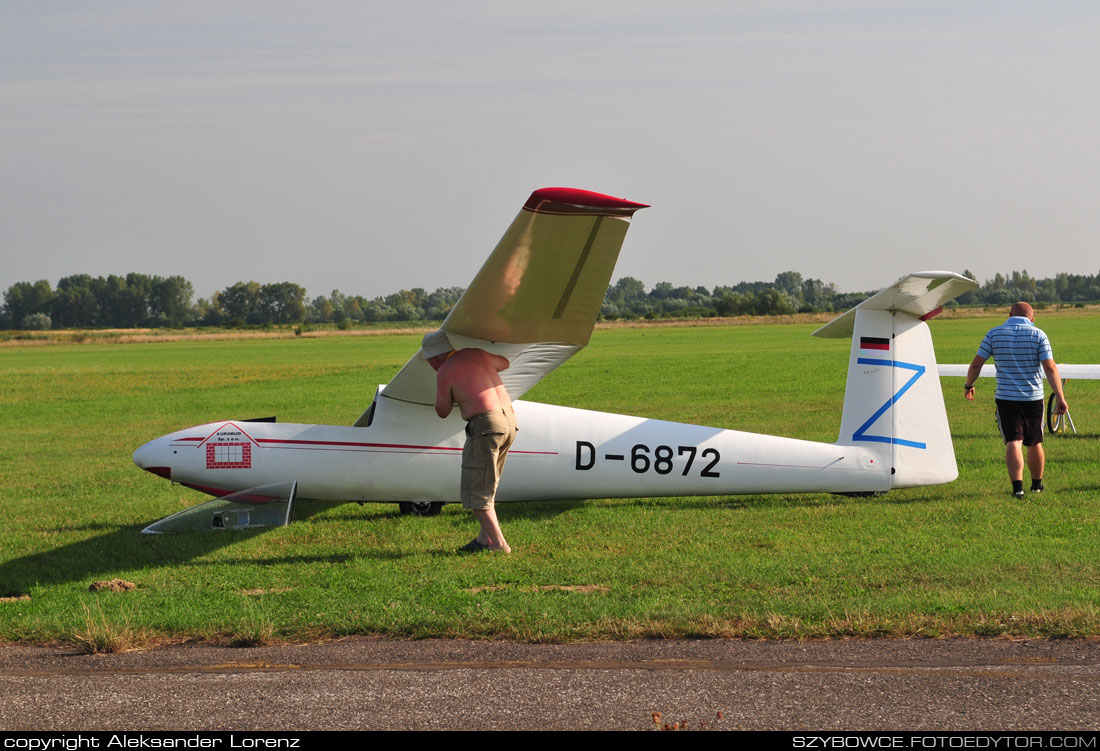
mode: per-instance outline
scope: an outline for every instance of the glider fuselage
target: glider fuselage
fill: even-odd
[[[521,401],[514,403],[520,429],[509,455],[497,496],[498,501],[529,501],[601,498],[801,492],[870,492],[890,489],[889,463],[881,447],[836,445]],[[403,405],[391,411],[383,397],[370,425],[363,427],[224,421],[182,430],[152,441],[138,449],[133,458],[140,467],[216,496],[271,483],[297,481],[299,498],[338,501],[457,501],[465,422],[456,416],[441,421],[430,407]]]

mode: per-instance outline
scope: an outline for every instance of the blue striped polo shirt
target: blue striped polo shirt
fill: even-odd
[[[1040,363],[1044,360],[1053,359],[1052,352],[1047,336],[1025,316],[1008,317],[1005,323],[990,330],[985,336],[978,350],[978,356],[988,359],[992,356],[997,368],[995,398],[1013,401],[1034,401],[1043,399],[1043,373]]]

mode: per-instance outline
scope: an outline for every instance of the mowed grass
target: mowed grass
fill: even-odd
[[[502,505],[499,512],[515,554],[462,556],[453,551],[474,533],[473,521],[455,505],[436,518],[402,517],[393,505],[301,503],[293,525],[275,530],[144,537],[141,527],[206,497],[136,469],[129,456],[143,442],[177,428],[219,419],[278,415],[280,421],[349,424],[419,345],[415,334],[376,337],[22,347],[0,349],[0,640],[69,642],[112,650],[166,639],[199,638],[242,644],[363,634],[553,640],[696,636],[795,638],[896,635],[1100,636],[1100,569],[1097,534],[1100,512],[1100,382],[1071,381],[1066,392],[1080,435],[1048,437],[1047,494],[1020,503],[1009,497],[1001,444],[992,421],[992,381],[980,382],[978,403],[964,402],[960,379],[942,379],[961,475],[950,485],[893,492],[877,498],[847,498],[827,494],[624,500]],[[597,330],[589,347],[530,392],[531,400],[826,441],[837,439],[849,341],[810,338],[814,325],[789,325]],[[1100,315],[1069,313],[1042,319],[1060,362],[1100,362]],[[932,321],[939,362],[969,362],[983,333],[1000,318]],[[137,584],[132,592],[88,592],[91,582],[117,577]]]

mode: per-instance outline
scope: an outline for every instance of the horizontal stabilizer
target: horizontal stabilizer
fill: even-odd
[[[967,292],[978,288],[979,283],[950,271],[926,271],[911,273],[813,332],[814,336],[829,338],[850,337],[854,331],[856,310],[902,311],[918,318],[927,318],[935,314],[942,305]]]

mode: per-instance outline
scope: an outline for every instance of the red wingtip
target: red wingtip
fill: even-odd
[[[525,208],[532,210],[550,210],[556,213],[605,213],[630,216],[636,210],[649,207],[648,205],[590,191],[560,187],[549,187],[535,190],[525,204]]]

